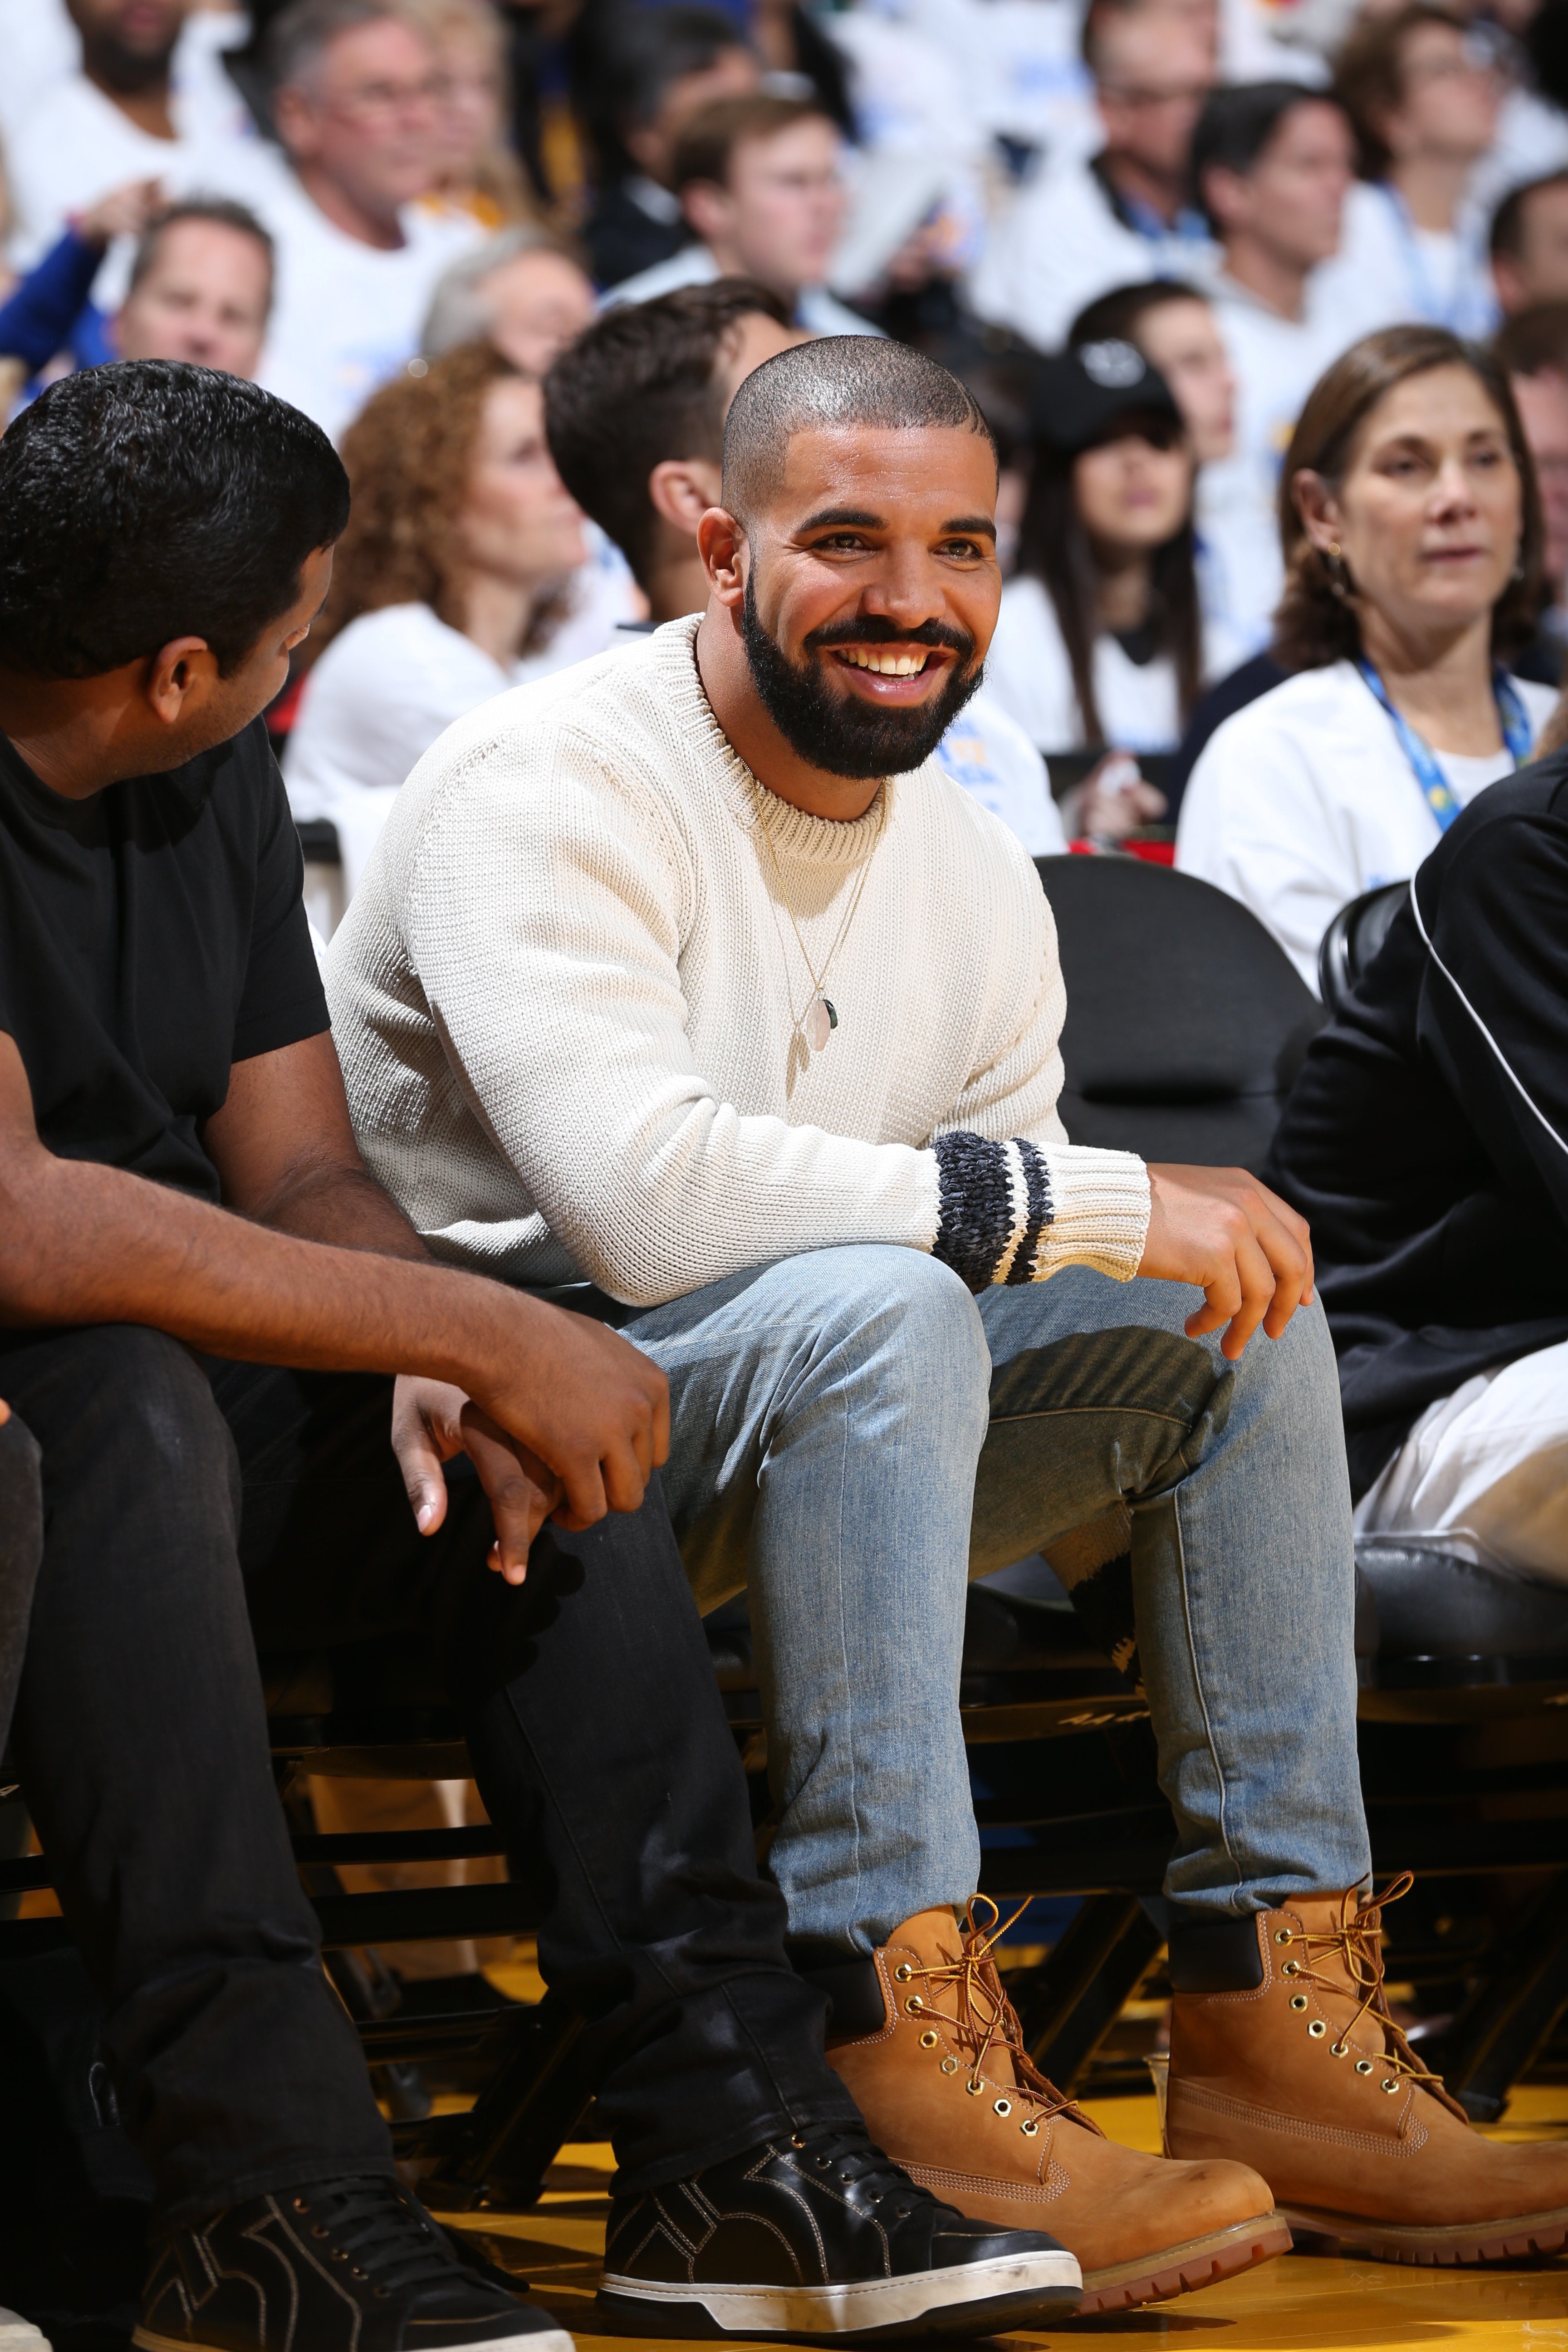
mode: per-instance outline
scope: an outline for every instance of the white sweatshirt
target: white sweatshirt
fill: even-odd
[[[1065,997],[1050,913],[1031,862],[1016,838],[933,763],[886,783],[868,814],[850,824],[816,818],[763,792],[717,725],[696,670],[694,615],[616,653],[499,697],[447,730],[408,780],[330,955],[329,995],[359,1141],[371,1166],[441,1257],[541,1285],[587,1276],[620,1300],[652,1306],[756,1265],[821,1247],[883,1242],[935,1252],[971,1283],[1039,1278],[1073,1261],[1129,1278],[1142,1257],[1149,1209],[1146,1171],[1133,1155],[1068,1145],[1057,1113]],[[797,1028],[816,991],[790,922],[792,909],[840,1024],[818,1052]],[[864,872],[859,909],[826,971],[823,968]],[[761,827],[765,815],[788,905],[782,904]]]
[[[1315,993],[1319,944],[1335,913],[1363,892],[1412,876],[1442,836],[1389,719],[1351,661],[1343,660],[1296,675],[1233,715],[1215,730],[1194,768],[1183,802],[1177,835],[1176,866],[1218,886],[1250,908],[1279,941]],[[1439,754],[1439,766],[1460,805],[1514,768],[1509,753],[1481,757]],[[1556,702],[1552,689],[1515,678],[1514,685],[1537,737]]]

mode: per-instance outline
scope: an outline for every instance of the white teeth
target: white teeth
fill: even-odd
[[[924,651],[907,653],[874,650],[863,647],[840,648],[844,659],[856,666],[884,675],[907,677],[923,670],[926,658]]]

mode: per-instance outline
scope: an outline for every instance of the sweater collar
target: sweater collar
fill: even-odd
[[[762,784],[733,748],[713,713],[699,674],[694,640],[702,615],[696,614],[661,626],[650,640],[670,712],[682,737],[707,746],[722,781],[724,799],[745,831],[753,832],[764,810],[769,838],[776,855],[816,865],[853,866],[866,857],[897,814],[896,778],[885,778],[868,809],[858,819],[845,822],[817,817],[780,798]]]

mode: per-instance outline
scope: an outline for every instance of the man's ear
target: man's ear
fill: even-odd
[[[276,131],[290,160],[314,161],[317,146],[315,110],[299,88],[286,83],[272,94],[271,108]]]
[[[1246,177],[1218,163],[1209,165],[1202,174],[1200,202],[1223,231],[1243,224],[1246,205]]]
[[[721,473],[720,467],[708,459],[663,460],[651,470],[647,485],[648,498],[657,513],[688,538],[695,539],[702,514],[721,502]]]
[[[741,522],[720,505],[710,506],[700,519],[697,528],[698,550],[716,601],[732,609],[738,609],[743,600],[745,581],[746,534]]]
[[[195,635],[174,639],[147,659],[142,695],[155,717],[163,724],[174,726],[205,700],[218,679],[217,660],[205,640]]]
[[[710,244],[724,236],[733,225],[734,202],[727,189],[716,182],[697,181],[689,184],[681,192],[679,201],[687,220],[701,241]]]

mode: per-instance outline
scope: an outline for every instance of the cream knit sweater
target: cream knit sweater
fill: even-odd
[[[851,824],[816,819],[763,792],[718,727],[697,674],[694,617],[548,679],[502,694],[447,730],[404,787],[329,958],[329,1001],[364,1158],[440,1257],[540,1285],[588,1276],[621,1301],[649,1307],[780,1256],[874,1242],[937,1252],[972,1285],[1038,1278],[1076,1261],[1127,1279],[1142,1255],[1150,1203],[1145,1170],[1134,1156],[1068,1145],[1057,1113],[1065,997],[1050,912],[1031,862],[1011,835],[933,763],[886,783],[868,814]],[[759,828],[764,806],[784,891],[819,972],[869,858],[859,909],[824,980],[840,1024],[820,1053],[808,1050],[797,1026],[815,993]]]

